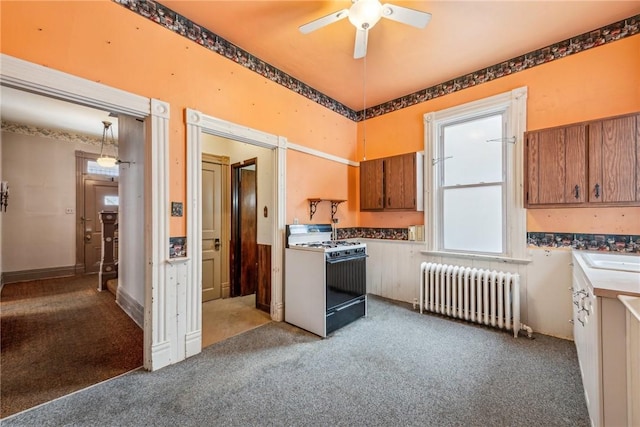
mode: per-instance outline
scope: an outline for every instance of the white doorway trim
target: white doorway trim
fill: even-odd
[[[187,239],[191,256],[191,276],[187,280],[187,314],[186,357],[200,353],[202,345],[202,308],[201,295],[202,291],[201,246],[202,221],[200,207],[202,181],[200,165],[202,160],[202,132],[273,150],[273,177],[273,201],[275,208],[272,233],[271,310],[271,319],[278,321],[283,321],[283,277],[282,273],[284,246],[285,208],[286,151],[287,143],[286,138],[267,133],[212,117],[191,109],[185,109],[185,118],[187,130]]]
[[[6,86],[74,103],[144,119],[147,123],[147,133],[145,139],[145,149],[147,160],[145,167],[145,211],[146,233],[145,258],[147,265],[144,280],[144,365],[146,369],[154,370],[178,361],[175,355],[179,340],[175,325],[176,312],[175,293],[168,291],[165,268],[168,257],[169,230],[168,225],[168,190],[169,104],[134,94],[13,57],[1,53],[0,85]]]

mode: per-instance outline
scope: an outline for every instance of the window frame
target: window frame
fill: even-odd
[[[462,105],[424,114],[424,145],[425,159],[432,159],[424,162],[425,198],[428,203],[425,209],[425,215],[426,247],[424,253],[437,255],[470,258],[492,259],[509,262],[529,262],[525,259],[526,251],[526,213],[523,202],[523,139],[526,128],[526,111],[527,87],[521,87],[514,90]],[[444,126],[492,115],[502,112],[505,136],[503,160],[503,186],[507,186],[503,192],[503,253],[443,250],[444,242],[442,215],[443,191],[441,184],[443,169],[438,166],[442,161],[443,144],[440,137]],[[515,136],[515,144],[510,140]]]

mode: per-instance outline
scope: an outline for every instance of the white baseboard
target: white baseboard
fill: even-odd
[[[202,348],[202,334],[201,330],[197,330],[186,334],[186,357],[190,357],[201,352]]]
[[[169,365],[172,363],[171,358],[171,343],[167,341],[166,341],[151,345],[151,366],[145,366],[148,370],[154,371]]]

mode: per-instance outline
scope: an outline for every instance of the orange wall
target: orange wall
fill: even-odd
[[[357,199],[353,191],[357,186],[358,168],[327,160],[289,149],[287,155],[287,177],[286,181],[287,197],[287,222],[292,223],[296,218],[301,223],[330,223],[331,217],[331,202],[323,201],[319,203],[312,219],[310,219],[310,209],[308,198],[315,198],[333,200],[347,200],[339,204],[335,217],[339,219],[338,227],[357,227],[357,217],[354,213],[358,210]],[[313,173],[320,170],[321,175]],[[308,169],[312,163],[314,169]],[[346,181],[349,186],[343,186]]]
[[[274,134],[285,136],[289,141],[345,158],[354,159],[356,130],[355,123],[279,85],[144,18],[109,0],[92,1],[39,2],[1,1],[1,52],[6,54],[141,95],[170,102],[170,200],[185,202],[186,193],[184,108],[192,108],[212,116]],[[289,155],[290,168],[287,172],[290,194],[287,199],[287,222],[292,221],[294,214],[304,218],[298,207],[309,197],[344,197],[354,184],[352,167],[331,162],[331,170],[334,174],[329,181],[320,179],[296,192],[296,185],[309,181],[311,177],[320,175],[326,163],[310,156]],[[356,206],[340,206],[340,214],[345,224],[356,225],[357,217]],[[170,234],[177,237],[186,233],[186,218],[171,217]]]
[[[421,150],[423,146],[422,114],[486,97],[525,85],[529,87],[528,128],[535,129],[640,110],[640,35],[589,50],[579,54],[370,120],[366,122],[366,154],[362,141],[363,127],[240,66],[108,0],[52,2],[0,1],[1,23],[0,48],[3,53],[128,91],[170,103],[170,198],[174,201],[185,201],[185,129],[183,121],[183,108],[193,108],[213,116],[286,137],[289,141],[353,160]],[[287,222],[308,220],[308,197],[345,198],[350,201],[339,206],[340,226],[402,227],[423,222],[422,213],[358,213],[357,208],[359,193],[357,168],[290,151],[287,155]],[[528,210],[528,231],[564,231],[640,233],[640,208]],[[171,217],[171,233],[176,236],[185,234],[186,218]],[[328,202],[319,205],[314,222],[325,222],[329,219]]]
[[[369,159],[407,152],[423,150],[424,138],[423,114],[466,103],[524,86],[528,86],[527,129],[532,130],[632,112],[640,111],[640,34],[540,66],[388,114],[377,117],[358,124],[358,161],[365,155]],[[576,208],[572,209],[530,209],[527,213],[527,230],[532,231],[640,234],[640,208],[602,208],[594,209]],[[360,226],[380,227],[385,226],[401,227],[414,223],[424,223],[421,214],[361,213]],[[366,125],[366,154],[362,137]]]

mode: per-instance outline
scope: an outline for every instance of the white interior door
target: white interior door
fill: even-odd
[[[222,277],[221,262],[221,230],[222,222],[221,218],[222,212],[222,165],[203,161],[202,166],[202,302],[220,298]]]

